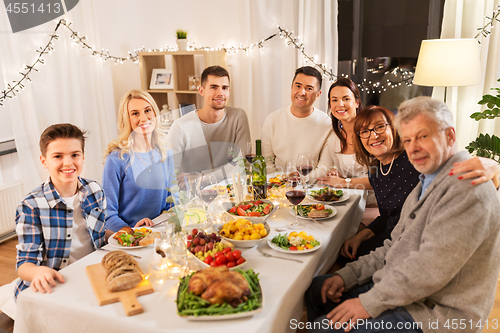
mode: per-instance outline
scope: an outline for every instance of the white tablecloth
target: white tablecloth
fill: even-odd
[[[127,317],[120,302],[99,307],[85,271],[85,267],[100,262],[105,252],[97,251],[78,261],[60,271],[66,283],[57,285],[51,294],[34,293],[29,288],[20,294],[17,303],[17,311],[14,329],[14,333],[56,333],[81,332],[104,333],[119,332],[126,333],[149,332],[239,332],[291,332],[290,323],[292,319],[299,320],[302,314],[303,304],[303,295],[315,275],[325,273],[336,259],[340,247],[343,241],[354,234],[359,224],[364,208],[364,203],[360,195],[362,191],[350,190],[350,198],[343,205],[336,205],[339,214],[319,225],[311,221],[303,221],[305,231],[322,237],[322,247],[313,253],[293,255],[275,252],[264,241],[259,245],[268,253],[302,259],[304,263],[264,257],[259,254],[256,248],[242,249],[242,255],[248,260],[245,269],[253,268],[258,273],[264,295],[264,310],[251,317],[232,320],[194,322],[177,316],[175,300],[178,282],[170,279],[161,289],[151,294],[137,297],[144,309],[144,313],[138,315]],[[287,208],[281,208],[268,221],[271,228],[284,227],[292,218]],[[148,271],[153,251],[152,246],[129,251],[143,258],[137,260],[144,272]],[[106,248],[114,249],[107,244]]]

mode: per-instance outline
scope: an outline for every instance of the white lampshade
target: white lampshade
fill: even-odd
[[[421,46],[416,67],[413,83],[422,86],[439,86],[448,87],[472,85],[480,83],[481,79],[480,48],[476,39],[435,39],[433,40],[423,40]]]

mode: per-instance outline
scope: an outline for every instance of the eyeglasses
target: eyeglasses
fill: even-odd
[[[372,131],[376,134],[380,134],[384,133],[386,129],[389,124],[387,123],[383,123],[385,124],[379,124],[374,127],[375,128],[370,129],[366,129],[362,130],[357,133],[362,139],[366,139],[370,137]]]

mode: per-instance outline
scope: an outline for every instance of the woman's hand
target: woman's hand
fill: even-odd
[[[349,240],[345,241],[341,248],[340,254],[345,257],[352,259],[352,260],[356,258],[357,251],[359,247],[362,242],[375,236],[374,232],[370,228],[365,228],[359,232]]]
[[[465,173],[457,178],[460,179],[473,179],[471,184],[475,185],[483,183],[489,180],[493,180],[494,185],[498,188],[499,184],[498,174],[500,173],[500,165],[494,160],[488,158],[478,157],[473,157],[471,159],[457,163],[455,163],[453,168],[449,174],[450,176],[455,175],[461,173]]]
[[[340,175],[336,168],[335,167],[331,169],[326,173],[326,176],[340,176]]]
[[[329,185],[333,187],[339,187],[343,188],[346,183],[344,179],[340,177],[336,176],[329,176],[325,177],[321,177],[317,178],[319,183]]]
[[[151,219],[147,218],[144,218],[139,221],[138,221],[134,227],[135,228],[145,225],[143,226],[153,226],[154,223],[153,223]]]
[[[340,254],[344,257],[354,260],[356,257],[357,250],[362,242],[363,241],[361,237],[360,238],[359,233],[344,242],[341,248]]]

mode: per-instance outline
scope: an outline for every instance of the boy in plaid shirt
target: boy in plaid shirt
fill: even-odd
[[[50,293],[57,282],[64,283],[64,277],[57,271],[83,257],[105,244],[105,229],[106,201],[103,189],[97,182],[78,177],[83,169],[85,134],[79,128],[71,124],[58,124],[48,127],[40,137],[41,163],[49,172],[49,177],[45,183],[28,194],[18,207],[16,214],[16,231],[19,242],[17,246],[17,270],[20,278],[15,289],[15,298],[24,289],[30,287],[35,292]]]

